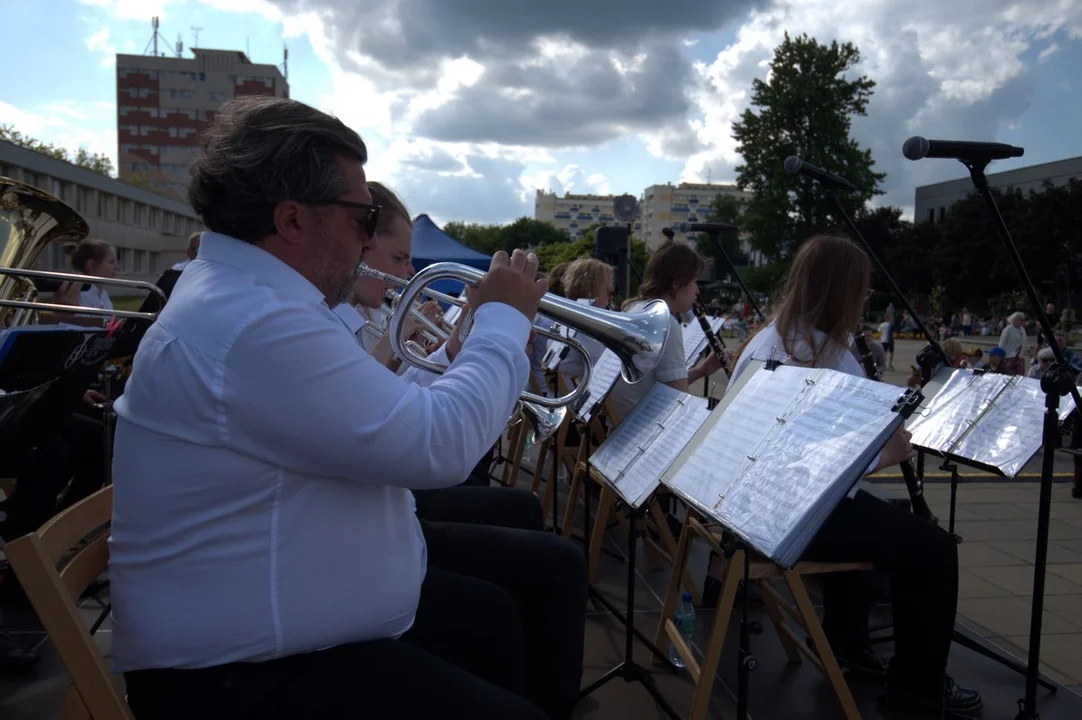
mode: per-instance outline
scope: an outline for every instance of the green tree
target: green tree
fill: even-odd
[[[85,147],[80,147],[73,158],[65,148],[40,141],[25,135],[16,130],[12,125],[0,125],[0,139],[30,150],[46,155],[55,159],[71,163],[109,177],[114,177],[114,168],[110,159],[105,154],[90,153]]]
[[[744,204],[742,199],[731,195],[718,193],[712,201],[708,222],[726,223],[741,226]],[[728,272],[728,265],[720,253],[717,245],[707,233],[697,233],[695,243],[697,252],[704,258],[714,258],[717,278],[724,277]],[[723,232],[717,236],[730,260],[735,264],[745,264],[741,243],[740,232]]]
[[[783,168],[785,158],[794,154],[806,161],[828,167],[856,185],[859,191],[842,197],[848,212],[853,213],[881,190],[877,187],[886,175],[875,172],[870,151],[862,149],[849,135],[853,116],[864,116],[875,82],[865,76],[851,80],[847,75],[861,59],[858,49],[850,43],[824,45],[805,35],[793,39],[787,34],[775,51],[768,80],[755,79],[752,89],[752,105],[734,125],[733,134],[745,162],[736,168],[738,187],[754,192],[743,213],[743,227],[750,233],[752,245],[773,260],[783,258],[809,235],[824,230],[833,214],[832,207],[819,188],[802,176],[786,173]]]
[[[539,267],[545,271],[549,271],[561,263],[569,262],[582,257],[590,257],[593,253],[593,238],[583,238],[573,242],[550,243],[539,247],[535,249],[539,263]]]
[[[567,243],[569,239],[566,233],[547,223],[529,217],[521,217],[513,222],[500,228],[499,234],[502,244],[502,249],[510,252],[516,249],[538,249],[546,245]]]

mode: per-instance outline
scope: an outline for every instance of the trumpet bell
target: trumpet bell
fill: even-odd
[[[567,407],[549,408],[527,402],[521,402],[522,413],[529,425],[534,443],[541,443],[550,438],[562,425],[567,414]]]
[[[664,301],[654,300],[637,313],[620,313],[585,305],[548,293],[540,300],[539,311],[556,322],[591,337],[616,354],[621,362],[623,379],[631,385],[648,376],[658,364],[670,327],[670,313]],[[408,308],[423,294],[431,294],[426,286],[441,280],[450,279],[469,284],[478,283],[484,276],[485,272],[469,266],[444,262],[425,267],[404,284],[398,307],[389,324],[390,340],[395,353],[410,365],[441,374],[445,368],[424,358],[411,356],[405,347],[403,333]],[[553,399],[527,392],[521,396],[524,401],[546,407],[557,407],[574,403],[588,393],[589,365],[576,390],[563,397]],[[562,340],[587,357],[586,351],[575,341]]]

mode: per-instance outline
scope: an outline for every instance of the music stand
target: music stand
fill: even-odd
[[[675,458],[694,432],[709,417],[709,411],[689,395],[660,383],[654,385],[589,460],[595,471],[619,495],[619,504],[626,509],[629,522],[629,543],[627,567],[627,585],[624,659],[580,693],[585,697],[614,678],[641,683],[670,718],[679,717],[659,692],[651,672],[637,663],[633,655],[635,596],[636,555],[639,538],[638,523],[645,515],[647,504],[660,485],[660,474],[656,468],[665,469]],[[671,661],[651,642],[647,642],[648,648],[670,668],[675,669]]]

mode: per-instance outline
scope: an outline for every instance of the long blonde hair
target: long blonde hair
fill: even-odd
[[[580,258],[573,261],[566,269],[562,277],[562,286],[563,294],[567,299],[576,300],[581,298],[594,299],[600,290],[607,290],[613,284],[614,270],[612,266],[595,258]]]
[[[826,357],[839,354],[847,349],[850,335],[859,323],[870,285],[872,268],[869,258],[863,250],[847,238],[830,235],[818,235],[810,238],[801,245],[787,273],[780,302],[772,319],[785,351],[799,362],[815,366]],[[798,341],[803,341],[812,351],[811,359],[799,357],[795,352]],[[815,331],[825,333],[826,341],[816,343]]]

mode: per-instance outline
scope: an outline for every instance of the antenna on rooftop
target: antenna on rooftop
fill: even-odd
[[[177,58],[183,58],[183,43],[182,38],[179,33],[177,40],[175,44],[175,54]]]
[[[198,40],[200,31],[204,28],[200,27],[190,26],[190,30],[191,30],[193,34],[194,40],[192,47],[195,48],[199,47]]]
[[[160,24],[158,15],[152,18],[152,37],[147,46],[144,50],[144,54],[152,50],[151,54],[154,56],[159,56],[158,41],[160,36],[164,43],[165,41],[164,37],[161,37],[159,30]]]
[[[283,45],[283,57],[282,70],[284,79],[288,82],[288,47]]]

